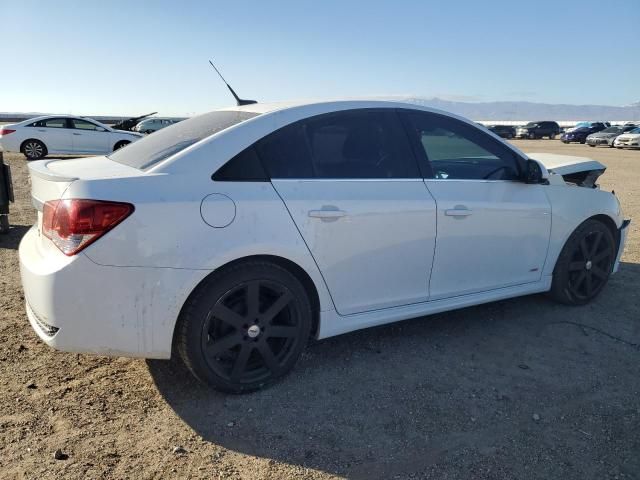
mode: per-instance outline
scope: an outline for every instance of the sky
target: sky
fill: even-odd
[[[513,0],[381,1],[316,0],[228,1],[182,0],[163,1],[3,0],[0,9],[1,55],[0,78],[0,112],[39,112],[90,115],[139,115],[155,111],[167,116],[188,116],[235,103],[208,63],[210,57],[240,96],[265,102],[313,98],[412,96],[464,101],[520,101],[577,104],[626,105],[640,101],[638,0]]]

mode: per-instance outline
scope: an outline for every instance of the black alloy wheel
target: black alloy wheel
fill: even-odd
[[[614,238],[609,228],[601,222],[594,220],[588,220],[578,227],[567,242],[559,258],[554,271],[552,290],[552,296],[563,303],[578,305],[586,304],[598,295],[607,283],[612,270],[616,252],[614,242]]]
[[[198,288],[198,292],[187,302],[178,332],[178,345],[182,358],[197,378],[220,390],[237,393],[255,390],[273,382],[290,371],[306,345],[310,333],[311,321],[311,308],[305,289],[295,276],[277,265],[268,263],[250,263],[234,267],[230,270],[214,276]]]

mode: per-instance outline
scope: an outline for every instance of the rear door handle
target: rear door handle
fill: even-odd
[[[44,129],[38,129],[39,132],[46,132],[46,130]]]
[[[307,215],[312,218],[317,218],[330,220],[333,219],[337,219],[346,216],[347,214],[345,211],[336,209],[323,209],[319,210],[310,210]]]
[[[449,209],[445,210],[445,215],[450,216],[459,217],[463,217],[470,216],[473,212],[466,207],[462,206],[457,206],[453,209]]]
[[[77,136],[81,136],[83,134],[79,133],[75,133],[74,131],[73,135]]]

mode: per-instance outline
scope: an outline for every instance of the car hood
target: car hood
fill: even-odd
[[[528,157],[542,163],[549,172],[555,173],[563,176],[583,172],[598,170],[604,171],[607,167],[599,162],[588,158],[582,157],[544,153],[527,153]]]
[[[635,140],[640,139],[640,134],[632,134],[626,133],[628,134],[623,134],[619,136],[618,135],[618,139],[623,140]]]
[[[114,132],[119,134],[122,135],[127,135],[138,138],[143,137],[144,137],[144,135],[140,133],[131,131],[124,131],[114,130]]]

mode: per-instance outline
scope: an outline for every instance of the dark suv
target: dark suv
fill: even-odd
[[[503,138],[511,139],[515,137],[516,133],[515,127],[508,125],[491,125],[487,127],[487,128],[494,133],[499,136]]]
[[[546,137],[552,139],[560,133],[560,128],[557,122],[553,121],[540,121],[536,122],[530,122],[524,126],[518,127],[516,130],[516,138],[541,139],[539,138]]]

